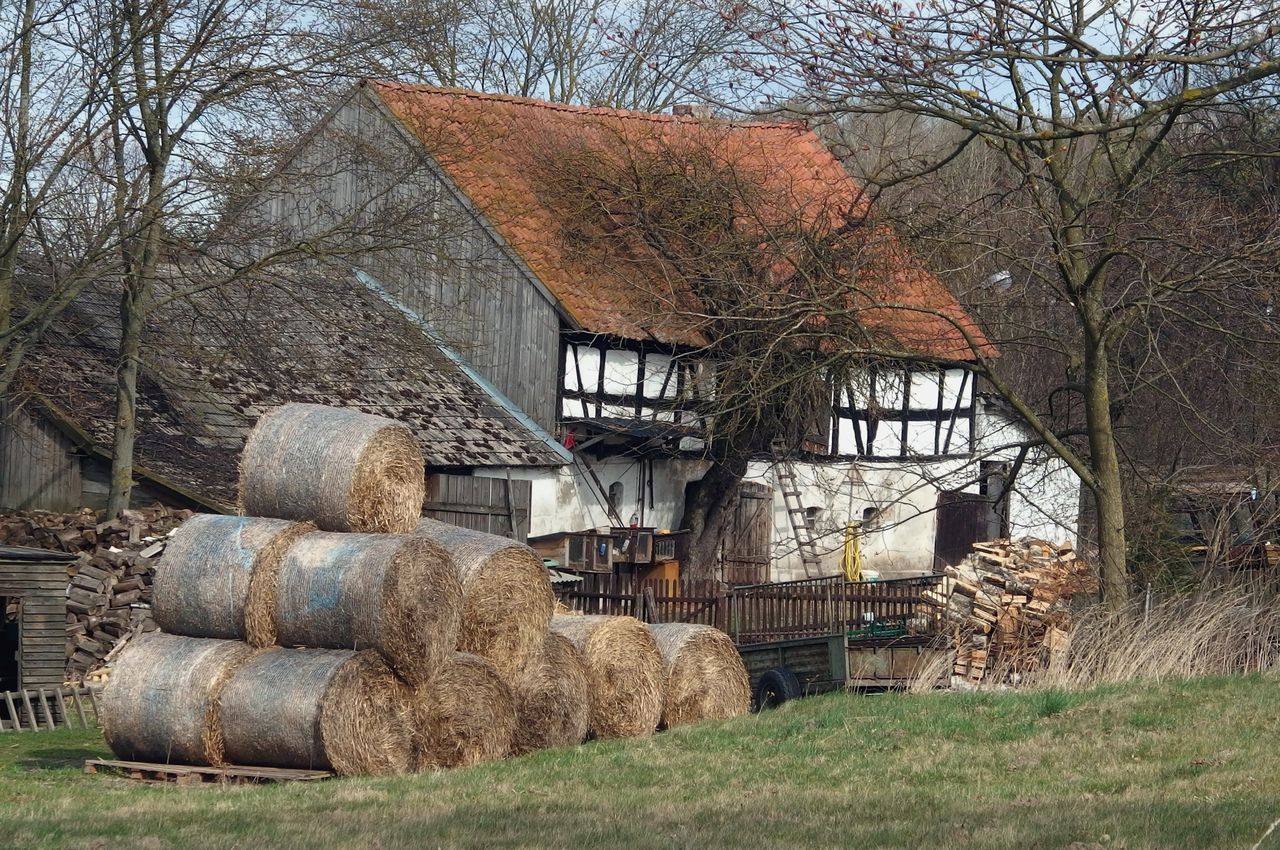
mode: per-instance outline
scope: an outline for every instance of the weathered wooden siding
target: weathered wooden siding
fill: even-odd
[[[19,688],[59,687],[65,679],[66,654],[65,650],[67,562],[73,558],[52,553],[40,553],[37,557],[48,555],[48,559],[38,560],[17,559],[0,552],[0,596],[16,596],[22,599],[20,627]]]
[[[81,489],[77,506],[104,510],[107,505],[110,488],[110,465],[108,461],[95,457],[82,457],[80,467]],[[146,507],[158,502],[174,507],[186,507],[198,510],[209,510],[200,505],[180,499],[168,491],[163,491],[151,486],[145,481],[135,479],[130,501],[132,507]]]
[[[443,339],[539,424],[551,431],[555,425],[560,321],[554,304],[495,235],[455,195],[363,89],[346,102],[299,150],[246,214],[261,220],[263,237],[277,241],[324,234],[360,245],[364,252],[354,260],[440,333]]]
[[[529,536],[532,483],[528,481],[441,474],[429,475],[425,511],[429,517],[456,525],[525,542]]]
[[[7,404],[0,403],[0,508],[28,508],[52,510],[72,510],[80,504],[82,486],[80,460],[73,446],[62,433],[41,418]]]

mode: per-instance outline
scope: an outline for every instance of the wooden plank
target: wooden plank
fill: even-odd
[[[30,720],[30,724],[29,728],[34,731],[38,731],[39,725],[29,697],[29,693],[25,689],[20,692],[21,699]]]
[[[21,732],[25,731],[22,725],[21,720],[14,703],[11,692],[4,692],[4,698],[8,714],[13,723],[15,731]]]
[[[73,688],[70,692],[82,728],[89,728],[83,706],[80,699],[79,688]]]
[[[167,781],[179,784],[197,784],[204,781],[234,782],[241,781],[257,782],[306,781],[317,781],[330,778],[335,775],[331,771],[232,765],[221,767],[149,763],[103,759],[90,759],[85,762],[84,769],[86,773],[99,773],[104,769],[121,772],[133,778],[155,781]]]
[[[48,703],[46,691],[43,687],[38,690],[38,703],[43,711],[47,730],[53,731],[55,727],[54,719]]]
[[[58,688],[54,690],[55,702],[58,708],[59,715],[62,719],[63,724],[69,728],[73,728],[70,716],[67,711],[63,694],[64,688]]]

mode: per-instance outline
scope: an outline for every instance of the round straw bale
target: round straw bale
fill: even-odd
[[[424,683],[452,651],[457,642],[462,592],[456,569],[445,550],[431,539],[409,535],[353,534],[314,532],[298,537],[282,558],[277,579],[274,620],[280,645],[377,650],[412,686]]]
[[[216,710],[221,692],[238,667],[249,661],[256,651],[245,643],[153,633],[132,640],[116,660],[99,703],[106,742],[121,759],[161,763],[220,764],[224,763],[223,739]]]
[[[585,667],[578,651],[568,639],[556,634],[550,634],[545,637],[541,654],[530,663],[515,680],[513,691],[517,721],[511,751],[516,755],[551,747],[581,744],[588,732],[589,712],[589,685]]]
[[[342,775],[373,775],[405,773],[410,765],[409,713],[410,691],[376,653],[339,650],[271,648],[260,652],[234,674],[222,692],[218,710],[227,759],[234,763],[312,769],[330,769]]]
[[[169,539],[155,573],[153,589],[153,617],[160,629],[173,634],[201,637],[248,640],[252,645],[265,646],[275,642],[270,613],[270,601],[274,596],[274,581],[282,556],[294,539],[313,528],[308,524],[276,519],[215,515],[196,515],[181,525]]]
[[[454,653],[427,684],[417,689],[413,705],[413,745],[415,770],[425,770],[463,766],[503,757],[509,752],[516,721],[512,693],[489,661],[468,653]]]
[[[750,707],[749,680],[740,656],[730,638],[722,632],[710,626],[684,623],[649,624],[663,659],[667,676],[661,726],[666,728],[698,722],[705,719],[721,719],[746,714]]]
[[[652,635],[642,622],[634,618],[596,615],[552,617],[551,631],[570,640],[582,655],[589,682],[589,723],[591,734],[597,738],[619,738],[643,736],[654,732],[661,718],[664,689],[664,672],[662,660]]]
[[[457,649],[488,659],[508,682],[537,655],[548,628],[554,602],[549,575],[540,558],[527,545],[505,538],[424,518],[418,524],[416,533],[434,540],[446,549],[457,567],[463,590],[462,613]]]
[[[342,408],[291,402],[262,415],[249,436],[242,455],[240,483],[241,500],[244,514],[314,522],[320,528],[327,531],[405,533],[412,531],[421,514],[425,491],[424,464],[420,446],[411,430],[392,420]]]

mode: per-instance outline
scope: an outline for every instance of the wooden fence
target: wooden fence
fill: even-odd
[[[568,606],[584,613],[634,616],[646,622],[680,622],[699,623],[721,627],[722,592],[717,581],[636,580],[633,576],[609,574],[585,574],[582,582],[564,594],[563,599]]]
[[[933,633],[938,623],[935,609],[924,600],[923,591],[938,587],[941,575],[871,582],[849,582],[840,576],[780,583],[727,587],[715,581],[638,580],[626,575],[588,575],[578,584],[561,592],[562,602],[583,613],[634,616],[647,622],[688,622],[712,625],[730,634],[738,644],[826,634],[877,624],[910,626],[914,633]]]
[[[727,610],[724,629],[739,643],[752,643],[787,638],[827,634],[874,625],[910,627],[913,632],[929,634],[936,630],[938,623],[935,608],[926,601],[922,592],[939,586],[941,575],[868,582],[849,582],[841,576],[738,587],[726,593]]]
[[[98,726],[98,713],[96,696],[90,688],[83,687],[0,692],[0,732],[18,732],[50,730],[58,728],[89,728]]]

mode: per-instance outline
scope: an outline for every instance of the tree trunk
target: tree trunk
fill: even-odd
[[[746,454],[722,460],[715,460],[701,479],[686,485],[684,510],[680,528],[689,530],[690,542],[681,571],[684,577],[695,580],[713,580],[719,578],[720,550],[728,528],[728,512],[736,494],[737,487],[746,473],[748,462]]]
[[[109,517],[116,517],[129,508],[132,495],[134,452],[137,430],[137,389],[140,351],[144,311],[143,297],[145,293],[143,280],[132,276],[125,281],[121,301],[121,321],[122,331],[116,373],[116,417],[114,425],[111,479],[107,511]]]
[[[1105,343],[1090,341],[1086,351],[1085,366],[1085,399],[1094,481],[1093,490],[1097,515],[1100,570],[1103,600],[1110,611],[1119,612],[1127,603],[1130,590],[1128,576],[1123,491],[1116,445],[1109,387],[1109,362]]]

